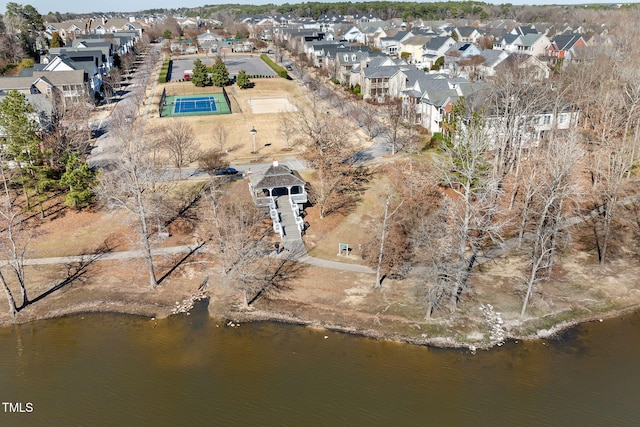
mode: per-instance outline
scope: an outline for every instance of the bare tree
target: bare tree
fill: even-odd
[[[574,131],[565,138],[555,138],[549,141],[544,152],[540,153],[538,159],[540,173],[537,180],[538,189],[533,196],[533,205],[532,214],[528,219],[533,232],[530,269],[526,284],[526,292],[521,311],[521,318],[523,318],[535,284],[542,279],[548,278],[551,273],[558,243],[565,218],[572,212],[566,206],[568,200],[577,193],[576,173],[583,156],[583,150]]]
[[[173,120],[170,124],[164,127],[160,132],[158,144],[169,156],[174,167],[178,168],[178,170],[187,165],[197,158],[199,153],[199,149],[192,126],[188,123],[180,120]]]
[[[359,124],[366,132],[369,138],[374,138],[380,134],[382,127],[376,117],[380,114],[378,107],[371,103],[365,101],[359,103],[356,116]]]
[[[376,267],[376,277],[374,287],[379,288],[382,286],[382,277],[381,273],[383,265],[383,258],[385,254],[385,246],[388,230],[391,224],[391,219],[401,207],[404,201],[402,199],[398,202],[394,203],[394,197],[396,197],[395,190],[392,188],[388,188],[383,204],[382,222],[380,229],[378,254],[375,269]]]
[[[113,98],[117,93],[120,88],[120,84],[122,79],[122,74],[118,68],[113,68],[103,79],[103,85],[105,96],[106,103],[110,103]]]
[[[66,155],[72,152],[79,153],[81,157],[88,154],[92,134],[91,121],[95,107],[87,95],[81,97],[74,102],[64,99],[60,93],[51,97],[52,101],[52,108],[48,116],[43,118],[48,123],[47,130],[42,136],[44,149],[50,166],[59,170],[64,167],[64,160]]]
[[[213,127],[212,133],[213,139],[218,147],[219,152],[224,153],[226,152],[225,146],[226,148],[228,134],[225,128],[222,124],[218,124]]]
[[[139,122],[131,122],[126,119],[127,112],[117,112],[110,125],[117,142],[118,156],[109,169],[99,176],[99,185],[96,190],[97,196],[113,208],[119,208],[129,212],[133,215],[137,224],[138,240],[142,248],[149,275],[149,283],[152,289],[158,285],[152,256],[151,247],[152,224],[154,218],[160,223],[160,218],[164,213],[163,208],[163,198],[166,198],[167,180],[163,180],[162,170],[156,169],[153,162],[152,149]]]
[[[498,180],[494,178],[487,156],[491,143],[479,117],[473,115],[469,118],[466,104],[462,98],[462,103],[455,106],[449,125],[451,136],[443,148],[443,155],[437,165],[441,180],[450,191],[445,197],[449,202],[445,205],[449,213],[444,215],[449,218],[447,224],[452,246],[451,253],[452,257],[446,269],[439,276],[450,299],[452,310],[456,307],[461,295],[465,290],[478,256],[487,244],[501,241],[502,224],[496,221],[496,214],[500,193]]]
[[[292,140],[297,130],[297,126],[294,113],[282,113],[279,117],[279,121],[278,134],[284,139],[285,143],[285,148],[290,151]]]
[[[200,155],[198,162],[198,169],[203,172],[210,173],[229,167],[229,163],[226,154],[217,150],[208,150]]]
[[[491,90],[485,102],[486,108],[488,132],[494,141],[493,148],[494,154],[492,167],[502,189],[509,174],[514,184],[511,193],[511,205],[518,190],[520,163],[524,153],[535,145],[535,133],[533,127],[535,122],[548,105],[549,95],[542,83],[528,81],[526,71],[514,67],[505,69],[492,82]]]
[[[205,219],[206,232],[221,264],[223,274],[230,286],[241,294],[242,306],[246,309],[256,293],[265,286],[265,280],[268,280],[269,260],[265,256],[273,246],[268,237],[271,231],[269,225],[262,221],[263,217],[258,210],[247,192],[238,193],[233,190],[223,189],[213,179],[211,184],[205,193],[208,207]]]
[[[387,102],[384,108],[384,117],[386,124],[384,132],[388,139],[391,146],[391,154],[394,155],[398,151],[402,149],[402,127],[403,119],[402,102],[398,99],[394,99]]]
[[[589,108],[590,132],[588,132],[591,141],[588,159],[588,164],[592,180],[591,194],[594,201],[594,208],[598,209],[599,215],[594,218],[594,233],[599,262],[603,264],[607,258],[613,233],[612,226],[617,217],[619,201],[624,194],[625,183],[635,162],[640,138],[640,85],[635,73],[636,65],[616,64],[607,70],[607,77],[602,78],[606,81],[595,82],[594,93],[584,101],[594,101],[594,105],[584,107]]]
[[[2,190],[0,212],[0,226],[3,230],[0,234],[0,252],[5,260],[5,265],[15,278],[20,290],[22,303],[20,307],[16,306],[15,300],[0,266],[0,281],[7,297],[9,305],[10,315],[15,316],[18,310],[26,306],[29,302],[26,288],[25,267],[25,261],[24,257],[27,246],[28,238],[23,227],[23,215],[20,207],[16,205],[15,196],[10,192],[9,185],[9,178],[6,171],[3,166],[0,166],[0,173],[2,181]]]
[[[314,171],[314,179],[310,193],[311,198],[319,209],[320,217],[324,217],[349,203],[353,199],[349,190],[358,174],[352,167],[351,163],[356,150],[351,142],[349,130],[343,121],[329,114],[316,103],[309,109],[304,109],[299,111],[299,121],[300,131],[304,136],[302,142],[305,149],[303,155]]]

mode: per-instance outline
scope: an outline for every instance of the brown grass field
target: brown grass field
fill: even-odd
[[[170,124],[172,120],[182,120],[191,124],[201,149],[206,150],[218,148],[211,135],[217,125],[223,126],[227,135],[227,142],[225,148],[228,152],[230,163],[270,162],[274,158],[295,155],[297,151],[288,149],[282,136],[278,134],[278,123],[282,112],[298,110],[311,106],[309,100],[296,81],[279,78],[265,78],[263,79],[251,79],[255,86],[249,89],[240,89],[236,86],[230,86],[226,88],[231,102],[232,114],[178,117],[159,117],[157,109],[163,87],[166,88],[168,95],[208,93],[214,93],[221,90],[213,87],[197,88],[190,82],[176,82],[158,86],[148,101],[152,107],[145,123],[150,127]],[[253,140],[250,132],[253,127],[257,130],[256,143],[257,153],[253,154]]]

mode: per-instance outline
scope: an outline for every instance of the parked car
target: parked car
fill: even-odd
[[[219,176],[228,175],[236,175],[240,172],[239,171],[232,167],[230,167],[216,171],[215,175]]]

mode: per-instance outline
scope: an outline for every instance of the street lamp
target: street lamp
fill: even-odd
[[[254,126],[250,131],[251,134],[253,139],[253,154],[255,154],[257,150],[256,149],[256,137],[257,131]]]

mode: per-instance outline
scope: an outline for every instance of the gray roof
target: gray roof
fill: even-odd
[[[519,35],[538,34],[537,30],[531,26],[519,26],[514,28],[514,31]]]
[[[474,31],[478,31],[477,28],[473,27],[466,26],[462,26],[456,28],[459,34],[464,37],[469,37]]]
[[[34,77],[11,77],[0,76],[0,93],[5,93],[13,89],[22,91],[25,90],[29,90],[35,81]]]
[[[258,182],[252,187],[257,190],[268,189],[281,187],[304,186],[305,182],[286,166],[277,164],[275,161],[264,173],[261,177],[258,178]]]
[[[521,37],[521,41],[523,46],[531,46],[540,39],[543,35],[535,33],[530,33]]]
[[[433,37],[425,44],[424,48],[430,50],[437,50],[441,48],[447,41],[451,39],[450,36],[436,36],[438,37]]]
[[[364,73],[365,77],[370,78],[389,78],[402,71],[399,66],[378,66],[376,67],[368,67],[364,69]]]
[[[565,35],[558,35],[553,39],[553,43],[556,45],[559,50],[568,50],[572,48],[577,41],[583,38],[582,34],[567,34]]]
[[[500,50],[489,49],[485,49],[479,54],[484,57],[485,61],[485,65],[489,66],[493,66],[500,62],[501,62],[501,56],[504,56],[504,51]]]
[[[504,35],[500,41],[504,41],[505,44],[513,44],[519,36],[517,35],[512,34],[508,33],[509,34],[504,34]]]

